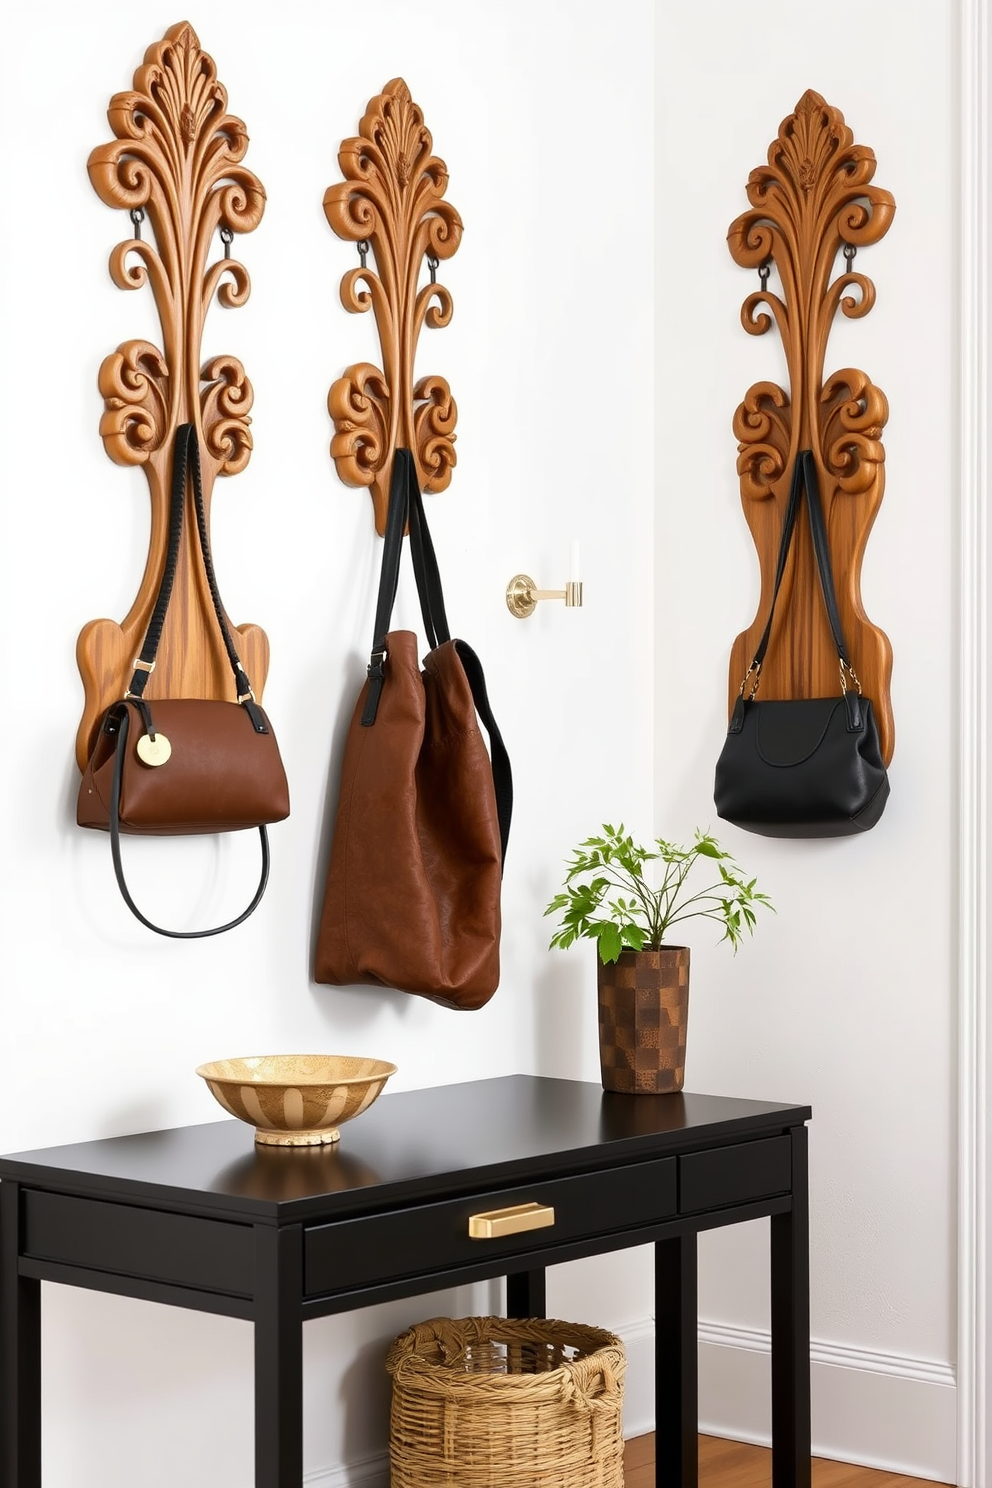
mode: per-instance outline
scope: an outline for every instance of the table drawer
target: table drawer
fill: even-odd
[[[539,1181],[520,1188],[491,1191],[396,1212],[311,1227],[305,1234],[305,1294],[310,1297],[499,1258],[512,1262],[514,1255],[532,1251],[536,1247],[600,1236],[676,1215],[676,1158],[672,1157],[569,1178]],[[554,1208],[554,1223],[536,1231],[474,1240],[469,1235],[470,1217],[483,1213],[531,1203]]]
[[[26,1190],[23,1197],[23,1255],[35,1259],[249,1298],[254,1293],[254,1238],[251,1226],[209,1219],[171,1214],[111,1202]]]
[[[687,1155],[679,1158],[679,1213],[692,1213],[790,1192],[792,1185],[791,1158],[791,1137],[780,1136]]]

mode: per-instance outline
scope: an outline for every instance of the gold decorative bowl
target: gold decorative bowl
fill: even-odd
[[[196,1073],[201,1076],[220,1105],[232,1115],[255,1127],[255,1142],[275,1146],[311,1146],[339,1141],[341,1124],[357,1117],[373,1103],[397,1067],[387,1061],[344,1055],[271,1055],[217,1060],[197,1067]]]

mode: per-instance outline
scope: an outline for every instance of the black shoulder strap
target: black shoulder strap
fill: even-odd
[[[369,688],[361,721],[363,727],[374,725],[385,674],[386,640],[398,586],[403,539],[408,519],[410,480],[406,462],[412,463],[412,456],[407,449],[397,449],[394,455],[374,626],[373,644],[367,669]]]
[[[394,457],[376,611],[373,645],[367,670],[370,684],[362,719],[363,726],[371,726],[375,720],[384,679],[385,645],[398,586],[404,534],[409,524],[411,553],[428,648],[433,649],[450,638],[436,556],[427,526],[414,458],[410,449],[397,448]]]
[[[815,460],[812,451],[803,451],[804,473],[809,517],[813,543],[824,601],[839,660],[850,670],[851,664],[843,633],[835,591],[826,524],[822,503]]]
[[[125,696],[140,699],[154,666],[172,591],[178,560],[182,529],[187,476],[188,436],[189,425],[182,425],[177,429],[174,443],[169,518],[167,556],[153,612]]]
[[[117,740],[112,774],[109,825],[113,865],[120,892],[128,908],[141,923],[157,934],[170,938],[184,939],[205,938],[225,932],[243,923],[255,910],[263,897],[269,876],[270,857],[266,825],[258,826],[261,848],[261,867],[260,878],[254,895],[245,910],[235,918],[221,925],[203,930],[181,932],[162,928],[148,919],[137,906],[126,883],[123,867],[120,840],[120,803],[123,763],[128,738],[129,710],[126,704],[118,704]],[[136,705],[140,710],[145,706],[135,698]]]
[[[268,732],[263,716],[255,703],[251,684],[234,645],[221,602],[209,544],[202,481],[199,448],[195,426],[189,422],[177,428],[174,442],[167,556],[153,613],[125,696],[137,700],[141,699],[149,676],[153,669],[171,597],[178,561],[188,477],[192,476],[199,545],[210,594],[221,634],[234,677],[239,702],[245,706],[257,732]]]
[[[512,814],[513,792],[510,760],[489,702],[484,673],[478,656],[468,644],[456,639],[455,645],[471,689],[475,708],[489,736],[490,755],[501,844],[501,857],[504,865]]]
[[[850,670],[850,662],[841,624],[834,587],[827,532],[813,451],[805,450],[798,453],[794,466],[779,550],[774,587],[767,621],[747,674],[761,667],[767,650],[777,600],[792,540],[799,508],[805,490],[813,547],[828,619],[840,662]]]
[[[411,554],[428,644],[431,650],[451,639],[436,554],[427,524],[422,494],[411,463],[411,480],[409,494],[409,521]]]

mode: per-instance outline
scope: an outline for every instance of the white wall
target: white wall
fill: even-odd
[[[694,954],[687,1082],[696,1087],[810,1102],[814,1447],[817,1452],[953,1480],[955,1318],[954,851],[956,602],[952,578],[956,504],[955,7],[930,0],[876,0],[830,12],[805,0],[765,10],[722,0],[700,0],[658,10],[658,381],[656,642],[667,657],[656,694],[656,821],[674,834],[711,814],[712,769],[724,726],[729,647],[755,614],[759,568],[738,498],[731,416],[750,384],[785,372],[777,336],[748,337],[738,311],[758,279],[732,263],[724,235],[746,204],[746,179],[807,87],[842,109],[857,141],[874,148],[877,183],[893,192],[898,210],[887,238],[857,259],[877,285],[878,301],[867,319],[838,326],[828,347],[827,368],[862,366],[889,397],[885,497],[862,569],[865,608],[894,644],[892,798],[878,827],[865,839],[793,843],[762,839],[727,826],[720,834],[773,897],[779,914],[736,959],[700,940]],[[766,1235],[756,1226],[704,1237],[701,1292],[703,1420],[728,1434],[768,1438]]]
[[[253,296],[244,310],[211,312],[203,351],[238,354],[255,386],[254,455],[246,472],[214,490],[213,539],[221,588],[230,617],[265,627],[273,656],[265,697],[291,778],[293,816],[272,831],[273,881],[259,911],[242,929],[216,940],[181,945],[155,939],[130,918],[115,889],[107,838],[76,829],[73,742],[82,702],[73,644],[86,620],[126,614],[142,576],[149,508],[143,474],[111,465],[98,438],[100,360],[122,340],[158,334],[149,294],[114,289],[106,258],[131,225],[95,197],[84,169],[90,149],[111,137],[104,111],[154,40],[182,15],[141,1],[36,4],[7,9],[0,61],[0,145],[8,207],[0,243],[5,518],[0,577],[5,659],[6,886],[3,893],[0,1151],[213,1119],[221,1113],[192,1071],[204,1058],[255,1051],[316,1048],[373,1053],[397,1062],[396,1089],[521,1070],[598,1079],[592,957],[549,956],[543,910],[571,844],[611,814],[652,825],[652,180],[653,8],[647,1],[474,4],[430,8],[389,0],[367,9],[344,3],[200,3],[188,14],[252,137],[247,159],[269,194],[263,224],[235,248],[252,274]],[[356,253],[329,231],[320,208],[342,138],[353,133],[369,97],[400,73],[424,109],[467,232],[442,277],[456,300],[451,328],[425,335],[419,366],[446,374],[459,405],[458,466],[448,493],[428,502],[454,627],[479,649],[515,768],[516,812],[505,881],[504,982],[487,1009],[464,1017],[400,994],[316,987],[308,980],[312,914],[320,889],[339,748],[370,644],[377,557],[369,497],[339,484],[328,455],[327,387],[347,363],[377,354],[370,324],[341,310],[337,285]],[[50,1287],[44,1305],[46,1488],[240,1485],[250,1479],[250,1328],[241,1323]],[[313,1482],[381,1481],[385,1422],[384,1340],[431,1311],[478,1311],[496,1302],[488,1286],[311,1325],[306,1334],[306,1469]],[[247,837],[214,844],[181,840],[125,843],[135,894],[167,924],[221,915],[250,886],[255,848]],[[583,544],[586,608],[545,605],[525,624],[507,614],[502,591],[521,568],[549,587],[562,583],[572,538]],[[575,1315],[618,1324],[649,1309],[618,1261]],[[412,584],[406,582],[396,619],[416,624]]]

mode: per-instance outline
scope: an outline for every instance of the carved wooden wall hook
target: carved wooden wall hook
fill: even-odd
[[[889,413],[885,395],[860,369],[844,368],[823,379],[829,332],[838,309],[852,319],[868,314],[876,298],[873,281],[854,269],[855,252],[882,239],[896,210],[892,195],[872,184],[877,162],[871,149],[857,144],[840,111],[807,90],[769,148],[767,164],[752,170],[746,191],[752,207],[732,224],[727,239],[735,262],[759,273],[760,287],[745,299],[740,316],[747,332],[761,336],[776,324],[787,358],[790,393],[771,381],[753,384],[734,416],[742,503],[761,563],[761,594],[756,618],[734,643],[730,664],[731,710],[768,613],[792,465],[798,450],[812,449],[819,474],[841,620],[854,666],[875,711],[886,765],[893,753],[894,731],[889,688],[893,655],[886,635],[869,621],[861,603],[860,572],[867,539],[884,493],[884,449],[880,438]],[[839,690],[837,656],[826,619],[807,522],[797,526],[761,680],[762,698],[828,697]],[[780,294],[767,287],[771,265],[778,273]],[[840,251],[845,261],[834,278]]]
[[[369,103],[357,137],[343,141],[338,158],[345,180],[326,189],[323,206],[329,225],[341,237],[359,244],[360,265],[343,276],[340,293],[345,308],[355,313],[373,310],[382,352],[382,369],[366,362],[351,365],[329,390],[328,405],[335,429],[330,449],[340,478],[346,485],[371,487],[377,532],[384,534],[393,456],[397,446],[412,450],[423,490],[436,493],[447,488],[456,459],[454,447],[457,410],[446,379],[433,374],[414,381],[414,360],[421,327],[442,328],[450,322],[453,306],[450,292],[435,280],[439,261],[450,258],[458,248],[463,229],[459,215],[443,197],[449,180],[444,162],[432,154],[432,137],[403,79],[394,79]],[[366,265],[369,251],[374,256],[375,272]]]
[[[86,701],[75,745],[81,769],[89,756],[97,723],[107,706],[122,695],[150,618],[165,561],[173,436],[179,423],[194,422],[199,432],[207,513],[214,478],[244,470],[252,448],[249,428],[253,391],[240,362],[231,355],[215,355],[200,365],[204,321],[214,296],[227,308],[243,305],[251,292],[247,271],[229,252],[234,234],[253,231],[261,219],[266,198],[260,182],[242,163],[249,141],[243,122],[227,112],[227,93],[189,23],[182,21],[148,49],[130,90],[113,96],[107,114],[116,139],[92,151],[87,168],[95,191],[107,205],[128,212],[135,232],[112,251],[109,268],[115,285],[128,291],[150,285],[161,324],[162,349],[144,340],[125,341],[101,366],[98,384],[106,406],[99,427],[109,457],[120,465],[144,465],[151,495],[151,531],[147,562],[137,597],[123,623],[105,619],[88,622],[77,641],[77,659]],[[157,668],[146,689],[145,697],[234,697],[232,678],[202,567],[190,508]],[[236,644],[259,697],[268,669],[268,638],[256,625],[238,626]]]

